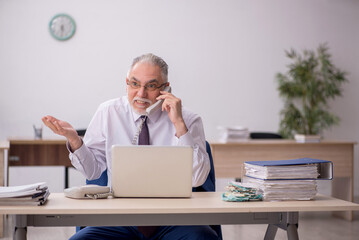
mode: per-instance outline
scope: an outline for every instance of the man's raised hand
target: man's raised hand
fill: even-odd
[[[66,137],[70,145],[72,151],[76,150],[82,146],[82,141],[81,139],[78,135],[76,130],[67,122],[58,119],[52,116],[47,115],[42,118],[43,123],[48,127],[56,134]]]

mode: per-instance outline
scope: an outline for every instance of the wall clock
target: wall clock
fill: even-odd
[[[50,21],[49,26],[49,30],[52,36],[56,39],[62,41],[70,39],[74,34],[76,29],[76,25],[74,21],[69,15],[65,14],[56,14]]]

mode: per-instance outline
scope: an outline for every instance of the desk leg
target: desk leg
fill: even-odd
[[[287,228],[286,228],[288,240],[299,240],[298,231],[297,232],[299,217],[299,213],[297,212],[290,212],[288,213],[287,214]]]
[[[298,232],[297,229],[297,225],[295,224],[288,224],[287,229],[287,234],[288,240],[299,240]]]
[[[286,231],[288,240],[299,240],[298,231],[297,232],[299,217],[299,213],[297,212],[289,212],[287,213],[283,213],[283,222],[280,224],[269,224],[265,235],[264,240],[274,240],[276,235],[277,229],[280,228]]]
[[[266,234],[265,235],[264,240],[274,240],[277,232],[278,228],[277,226],[273,224],[269,224],[267,228]]]
[[[15,227],[13,236],[13,240],[26,240],[27,238],[27,216],[25,215],[16,215],[15,218]]]
[[[69,172],[68,167],[65,167],[64,177],[65,181],[64,187],[67,188],[69,187]]]
[[[337,177],[332,179],[332,196],[346,201],[353,202],[353,178],[351,177]],[[346,212],[340,211],[342,212],[333,212],[333,216],[348,220],[348,221],[352,221],[353,219],[353,212],[351,211],[344,211]]]

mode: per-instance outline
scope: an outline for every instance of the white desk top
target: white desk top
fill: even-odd
[[[329,211],[343,211],[354,210],[359,211],[359,204],[349,202],[322,195],[318,195],[315,200],[309,201],[293,201],[271,202],[257,201],[259,202],[227,202],[221,201],[221,192],[198,192],[193,194],[191,198],[166,199],[162,198],[121,198],[99,199],[95,200],[87,199],[83,200],[71,199],[64,197],[63,193],[51,193],[45,206],[0,206],[0,214],[152,214],[181,213],[241,213],[264,212],[294,212]]]

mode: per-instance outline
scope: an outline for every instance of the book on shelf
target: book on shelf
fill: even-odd
[[[44,182],[40,182],[42,183],[38,183],[18,186],[0,187],[0,204],[3,205],[33,205],[31,204],[41,205],[45,204],[50,193],[48,188]]]

